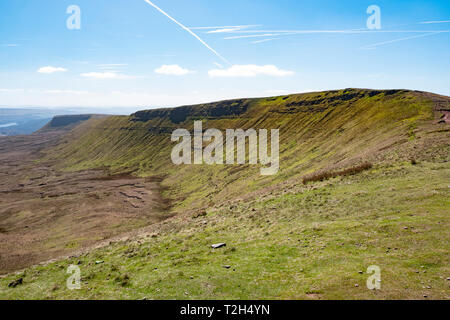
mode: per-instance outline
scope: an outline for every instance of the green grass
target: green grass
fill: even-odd
[[[449,299],[449,256],[450,222],[448,218],[450,163],[424,162],[412,166],[409,162],[396,162],[379,166],[353,176],[338,177],[304,186],[300,179],[281,189],[276,189],[258,197],[209,208],[206,216],[181,215],[159,225],[159,236],[117,243],[81,256],[41,266],[31,267],[23,272],[0,279],[0,299],[267,299],[422,299],[425,294],[431,299]],[[81,269],[82,289],[73,291],[66,289],[67,265],[79,263]],[[381,290],[367,290],[365,283],[368,276],[365,272],[370,265],[378,265],[381,269]],[[24,284],[13,289],[6,286],[19,277],[24,277]],[[226,248],[212,250],[209,245],[226,241]],[[96,264],[100,260],[105,263]]]
[[[394,92],[348,89],[337,91],[312,93],[271,98],[230,101],[224,105],[247,106],[246,112],[238,116],[214,117],[208,115],[209,108],[217,108],[221,103],[187,107],[193,114],[182,123],[173,123],[168,116],[152,117],[152,111],[143,112],[150,118],[145,122],[133,121],[133,117],[113,117],[89,120],[76,128],[55,148],[47,152],[46,159],[55,160],[61,170],[104,168],[113,173],[131,171],[140,176],[161,178],[165,197],[171,199],[176,216],[151,227],[159,234],[116,243],[80,256],[29,269],[0,279],[0,299],[329,299],[421,299],[425,295],[431,299],[448,299],[449,294],[449,201],[450,155],[448,126],[432,124],[434,102],[420,93],[407,91]],[[178,127],[192,129],[194,119],[202,119],[204,129],[251,128],[280,128],[280,173],[270,177],[259,176],[259,168],[250,166],[174,166],[170,160],[170,132]],[[302,183],[302,178],[316,172],[338,172],[367,161],[374,165],[371,169],[349,176],[338,176],[322,182]],[[82,289],[77,291],[66,290],[67,266],[79,263],[82,275]],[[366,289],[366,268],[377,264],[381,269],[381,291]],[[23,276],[24,284],[12,289],[7,284]],[[217,242],[227,242],[226,248],[214,250],[209,247]],[[206,209],[206,216],[198,215],[198,209]]]
[[[166,188],[165,197],[172,200],[175,211],[202,207],[228,199],[233,199],[246,193],[277,184],[291,178],[296,178],[321,170],[334,170],[348,167],[361,162],[368,161],[382,149],[391,145],[408,143],[413,144],[423,132],[422,125],[433,118],[433,102],[417,92],[405,91],[391,92],[353,89],[268,98],[229,101],[223,105],[242,105],[247,107],[246,111],[238,116],[206,116],[208,108],[217,108],[218,103],[189,107],[192,115],[180,123],[172,123],[168,116],[154,117],[145,122],[133,121],[134,117],[121,116],[90,120],[76,128],[59,146],[48,153],[47,159],[56,159],[63,170],[77,170],[97,168],[107,168],[114,172],[132,171],[139,176],[156,176],[163,177],[162,185]],[[203,129],[216,128],[222,130],[231,128],[280,129],[280,172],[272,177],[261,177],[257,166],[174,166],[169,155],[174,145],[170,140],[170,133],[177,128],[186,128],[192,131],[194,120],[203,120]],[[144,111],[143,114],[162,113],[159,111]],[[397,160],[403,156],[396,155]]]

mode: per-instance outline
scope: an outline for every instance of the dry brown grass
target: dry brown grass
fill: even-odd
[[[364,163],[345,169],[338,171],[322,171],[316,172],[310,175],[303,177],[303,181],[302,179],[303,184],[307,184],[309,182],[323,181],[329,179],[339,176],[346,176],[353,175],[372,168],[373,166],[372,164],[368,162],[364,162]]]
[[[39,156],[40,147],[56,143],[53,133],[43,133],[38,135],[1,138],[0,146],[0,274],[18,270],[40,262],[69,254],[95,245],[101,241],[115,237],[135,229],[156,223],[169,217],[165,212],[169,204],[161,195],[161,188],[157,182],[150,182],[145,179],[132,176],[128,173],[107,175],[101,170],[87,170],[75,172],[64,172],[53,169],[52,164],[43,161],[34,162]]]

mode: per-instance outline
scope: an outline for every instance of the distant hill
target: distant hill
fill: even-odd
[[[42,128],[44,126],[51,121],[54,116],[62,114],[69,114],[73,112],[69,110],[42,109],[20,108],[0,108],[0,134],[9,136],[18,135],[24,135],[31,134]]]
[[[108,116],[105,115],[84,114],[86,115],[66,115],[56,116],[52,118],[49,122],[38,131],[38,133],[41,133],[53,130],[59,130],[63,129],[65,130],[69,130],[74,128],[81,123],[90,119],[98,119],[103,118]]]
[[[78,108],[59,109],[31,108],[0,108],[0,135],[14,136],[15,135],[26,135],[34,133],[49,123],[54,117],[75,115],[73,116],[88,114],[94,115],[103,111],[102,109],[90,108],[83,108]],[[116,109],[104,110],[107,113],[114,110],[119,111],[117,107]]]

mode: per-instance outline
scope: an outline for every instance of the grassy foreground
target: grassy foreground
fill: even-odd
[[[149,232],[136,240],[119,242],[80,256],[42,266],[34,266],[22,272],[0,279],[0,299],[333,299],[450,299],[450,258],[449,254],[450,224],[448,220],[450,163],[420,162],[414,166],[409,162],[396,162],[392,164],[375,165],[372,169],[353,176],[338,177],[304,186],[300,180],[280,190],[275,189],[257,197],[211,207],[206,213],[193,212],[177,216],[158,225],[156,233]],[[67,268],[72,263],[81,268],[82,289],[70,291],[66,288]],[[374,264],[381,268],[381,290],[368,290],[366,268]],[[23,284],[9,289],[8,283],[23,277]],[[214,250],[210,245],[225,241],[226,247]]]

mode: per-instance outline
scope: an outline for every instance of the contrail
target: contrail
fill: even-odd
[[[254,38],[272,36],[280,36],[293,35],[298,33],[266,33],[264,34],[249,35],[239,36],[235,36],[225,37],[224,39],[226,40],[230,40],[246,38]]]
[[[217,29],[223,29],[227,28],[238,29],[243,29],[245,28],[258,27],[262,25],[240,25],[238,26],[212,26],[194,27],[188,27],[192,30],[200,30]]]
[[[420,22],[420,24],[435,24],[446,23],[450,23],[450,20],[446,20],[448,21],[428,21]]]
[[[143,0],[146,2],[168,18],[178,25],[193,36],[199,41],[207,48],[223,61],[230,65],[231,66],[232,64],[215,50],[211,47],[196,34],[193,31],[176,20],[160,8],[150,1],[148,0]]]
[[[355,30],[235,30],[228,33],[244,34],[248,34],[255,33],[253,34],[264,33],[281,33],[304,34],[359,34],[382,33],[426,33],[431,31],[429,30],[374,30],[359,29]],[[442,30],[448,32],[449,30]]]
[[[392,40],[378,43],[373,44],[362,47],[361,49],[373,49],[379,46],[386,45],[384,44],[389,44],[397,42],[404,41],[417,38],[425,37],[441,33],[449,32],[447,31],[434,31],[436,32],[431,32],[424,34],[413,36],[397,39]]]
[[[280,38],[269,38],[267,39],[254,41],[251,43],[256,44],[272,41],[277,40]]]

